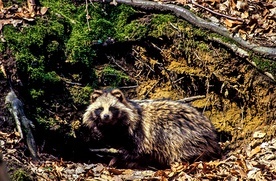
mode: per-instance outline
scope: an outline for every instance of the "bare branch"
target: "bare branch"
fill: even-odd
[[[88,149],[91,151],[89,152],[102,153],[117,154],[122,154],[123,152],[124,151],[113,148],[102,148],[100,149]]]
[[[86,3],[85,9],[86,13],[86,18],[89,32],[91,30],[90,27],[89,21],[90,17],[88,9],[88,0],[85,1]]]
[[[182,103],[184,103],[191,102],[199,99],[203,99],[207,96],[203,95],[196,95],[198,96],[194,96],[183,98],[184,99],[175,100]],[[146,103],[150,102],[148,103],[155,101],[155,100],[148,99],[146,100],[131,100],[137,103],[141,103],[148,102]]]
[[[226,19],[237,20],[243,22],[243,19],[235,17],[233,17],[223,14],[217,12],[212,10],[197,3],[193,1],[191,1],[192,4],[196,6],[206,10],[212,13],[213,14],[223,17],[228,18]]]

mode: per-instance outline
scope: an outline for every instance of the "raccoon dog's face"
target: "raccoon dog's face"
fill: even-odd
[[[126,107],[127,102],[122,92],[118,89],[116,89],[109,91],[95,90],[91,95],[91,103],[86,112],[84,115],[84,119],[83,120],[87,125],[92,124],[96,124],[96,126],[113,125],[117,123],[125,114],[128,108]]]

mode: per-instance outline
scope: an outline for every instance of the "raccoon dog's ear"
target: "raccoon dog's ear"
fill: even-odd
[[[93,90],[95,91],[91,94],[90,99],[91,103],[95,102],[95,100],[103,94],[103,91],[101,90]]]
[[[111,93],[114,97],[119,98],[117,99],[121,102],[126,102],[126,99],[123,93],[121,93],[123,92],[118,89],[115,89],[111,91]]]

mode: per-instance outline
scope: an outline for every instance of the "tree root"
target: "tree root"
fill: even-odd
[[[28,119],[25,115],[23,108],[23,104],[17,97],[13,90],[11,90],[6,97],[5,103],[13,116],[15,120],[18,131],[20,133],[21,139],[23,139],[25,134],[26,137],[26,141],[27,145],[32,157],[35,159],[37,158],[37,154],[36,145],[32,132],[31,128],[34,128],[34,126],[31,120]],[[22,130],[21,126],[22,128],[23,126],[23,132]],[[23,133],[24,130],[24,134]]]

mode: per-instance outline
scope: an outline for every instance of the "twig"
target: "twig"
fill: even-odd
[[[179,32],[181,31],[174,25],[170,22],[169,24],[176,30]]]
[[[85,8],[86,14],[86,18],[89,32],[91,30],[90,27],[89,21],[90,17],[88,9],[88,1],[86,0],[86,4]]]
[[[178,102],[185,103],[194,101],[199,99],[203,99],[207,96],[203,95],[196,95],[198,96],[193,96],[177,100],[176,101]],[[144,100],[130,100],[136,103],[148,103],[156,101],[157,100],[148,99]]]
[[[68,81],[64,79],[61,80],[64,80],[65,83],[68,84],[80,86],[83,84],[75,82]]]
[[[175,83],[185,78],[186,77],[182,77],[178,79],[173,81],[173,83]]]
[[[122,152],[124,151],[112,148],[103,148],[99,149],[89,149],[89,151],[99,153],[97,152],[104,153],[119,154],[120,154],[124,153]]]
[[[243,19],[235,17],[233,17],[223,14],[217,12],[210,9],[199,4],[198,4],[192,0],[191,2],[192,4],[208,11],[212,13],[213,14],[224,17],[228,19],[234,20],[243,21]]]
[[[136,85],[132,86],[124,86],[118,88],[120,89],[128,89],[137,88],[138,86],[139,85]]]
[[[207,96],[203,95],[196,95],[198,96],[193,96],[178,100],[176,101],[183,102],[191,102],[199,99],[203,99]]]
[[[63,75],[58,77],[67,84],[80,86],[83,84],[76,82],[68,81],[70,80],[66,79]]]
[[[155,48],[161,52],[163,52],[162,49],[158,47],[158,46],[151,42],[151,43],[153,46]]]
[[[111,61],[115,64],[125,72],[127,72],[127,70],[116,62],[116,61],[113,57],[109,56],[106,55],[108,59],[113,60]]]
[[[89,0],[91,4],[95,9],[97,7],[93,4],[92,0]]]

